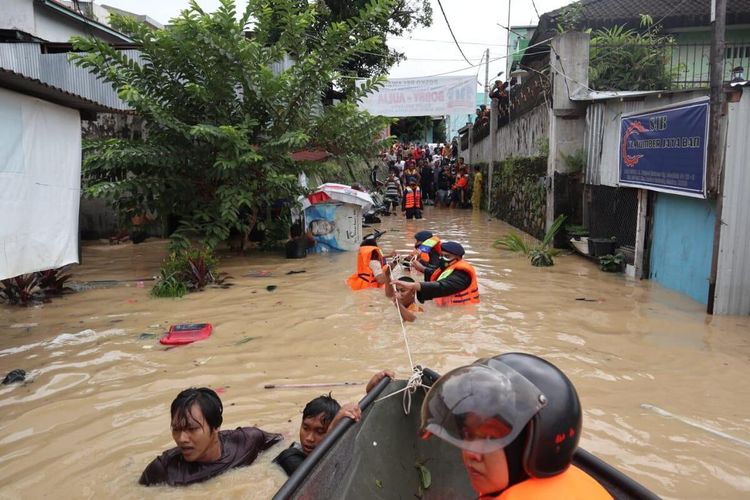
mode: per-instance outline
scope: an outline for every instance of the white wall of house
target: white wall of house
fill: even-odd
[[[76,110],[0,88],[0,280],[26,273],[55,268],[78,261],[78,216],[80,199],[81,135],[80,113]]]
[[[42,6],[34,5],[35,30],[33,35],[50,42],[68,42],[72,35],[85,36],[90,34],[85,28],[84,24],[54,12]],[[103,38],[107,41],[114,41],[107,38]]]
[[[34,5],[32,0],[2,0],[2,13],[0,16],[0,29],[17,30],[32,34],[35,30],[34,15]]]
[[[124,40],[110,34],[95,26],[88,26],[85,22],[81,21],[31,0],[0,0],[0,29],[18,30],[49,42],[68,42],[71,36],[78,35],[84,36],[93,35],[107,42],[120,42]]]

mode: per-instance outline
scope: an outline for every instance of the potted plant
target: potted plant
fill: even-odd
[[[589,255],[599,257],[614,254],[617,242],[616,237],[612,236],[611,238],[588,238],[588,245]]]
[[[588,229],[582,225],[566,225],[565,230],[568,236],[569,241],[571,238],[577,241],[581,241],[581,237],[588,237],[589,233]]]

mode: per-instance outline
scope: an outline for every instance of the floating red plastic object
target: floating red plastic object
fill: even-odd
[[[160,343],[164,345],[182,345],[189,344],[193,342],[207,339],[212,333],[212,324],[202,323],[204,324],[180,324],[171,326],[166,336],[160,338]]]

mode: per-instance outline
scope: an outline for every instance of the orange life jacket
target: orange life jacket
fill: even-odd
[[[430,261],[430,252],[435,252],[438,256],[441,251],[441,243],[438,237],[434,236],[422,242],[418,247],[418,257],[422,262],[429,263]]]
[[[553,498],[557,500],[599,500],[612,499],[611,495],[594,478],[575,466],[571,466],[561,474],[551,477],[542,479],[536,478],[531,478],[514,485],[502,492],[497,498],[503,500],[544,500]]]
[[[444,270],[436,269],[432,275],[430,281],[438,281],[446,278],[455,271],[463,271],[469,274],[471,278],[471,282],[468,288],[451,295],[434,299],[436,304],[440,306],[449,306],[469,304],[476,304],[480,302],[476,273],[473,267],[467,262],[462,259],[454,262]]]
[[[378,284],[373,272],[369,265],[372,258],[373,251],[384,266],[385,260],[379,247],[375,246],[361,246],[358,251],[357,264],[357,271],[347,279],[347,282],[353,290],[359,290],[369,288],[378,288],[383,285]]]
[[[418,186],[416,189],[407,188],[405,196],[404,207],[405,209],[418,208],[422,208],[421,190]]]
[[[452,189],[458,190],[461,189],[466,189],[468,185],[468,179],[463,175],[459,175],[459,177],[454,185]]]

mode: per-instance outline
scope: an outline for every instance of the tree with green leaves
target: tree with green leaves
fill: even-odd
[[[185,241],[184,237],[198,237],[210,249],[228,238],[232,230],[246,234],[265,210],[279,200],[293,200],[303,192],[296,179],[303,168],[309,175],[324,167],[294,162],[290,153],[307,148],[321,148],[341,157],[369,157],[382,147],[376,136],[390,121],[357,110],[356,102],[383,82],[380,72],[357,89],[348,100],[323,108],[320,100],[340,69],[363,53],[375,50],[384,42],[378,35],[362,36],[367,27],[388,16],[397,0],[371,0],[346,21],[328,23],[312,43],[308,34],[319,18],[318,6],[311,4],[302,9],[296,0],[250,0],[244,12],[237,16],[234,0],[221,0],[221,6],[213,13],[204,12],[194,0],[166,29],[154,31],[131,18],[112,15],[112,26],[130,36],[140,47],[140,56],[134,59],[95,38],[75,37],[72,61],[111,83],[122,99],[147,121],[142,138],[92,140],[85,143],[84,186],[89,195],[108,198],[119,212],[130,214],[156,213],[160,218],[171,216],[180,223],[174,241]],[[294,64],[280,71],[279,63],[291,56]]]
[[[385,73],[389,68],[405,59],[405,54],[387,46],[387,37],[399,37],[409,33],[418,27],[429,27],[432,22],[432,10],[430,0],[396,0],[391,5],[386,15],[373,19],[359,25],[359,36],[364,38],[377,37],[379,41],[369,50],[360,52],[346,62],[339,68],[343,75],[350,77],[336,82],[338,87],[348,94],[353,90],[352,77],[365,78]],[[358,17],[360,11],[368,5],[369,0],[318,0],[317,18],[308,33],[310,39],[315,40],[332,24],[349,21]],[[298,0],[298,5],[305,9],[309,0]]]

